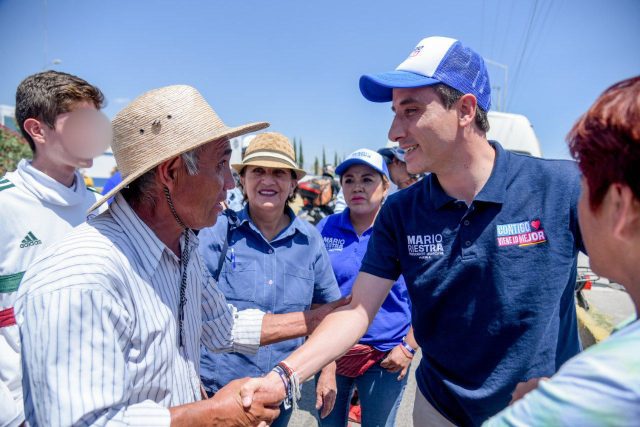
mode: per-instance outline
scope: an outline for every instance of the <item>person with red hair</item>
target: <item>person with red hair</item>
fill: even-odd
[[[635,306],[636,313],[640,312],[640,167],[640,75],[615,84],[605,91],[588,111],[574,126],[567,138],[571,153],[578,163],[582,174],[582,192],[578,207],[580,227],[593,271],[625,286]],[[569,360],[550,380],[540,382],[537,388],[487,422],[487,426],[536,425],[569,425],[592,426],[613,425],[617,426],[638,425],[640,418],[640,372],[638,358],[640,351],[640,323],[636,315],[616,328],[611,337]]]

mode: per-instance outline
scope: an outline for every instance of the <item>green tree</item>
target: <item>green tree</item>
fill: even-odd
[[[304,169],[304,158],[302,145],[302,141],[301,138],[298,142],[299,156],[298,161],[301,168]]]
[[[317,156],[315,156],[314,165],[314,175],[319,175],[320,173],[320,171],[319,160]]]
[[[322,150],[322,165],[323,169],[326,164],[327,166],[326,155],[325,148],[323,145]]]
[[[334,151],[334,167],[337,167],[339,163],[339,161],[337,151]]]
[[[297,162],[299,159],[298,148],[296,140],[294,136],[293,142],[294,154]]]
[[[26,141],[22,136],[5,127],[0,125],[0,176],[4,176],[6,172],[15,170],[19,161],[24,158],[30,159],[33,156],[31,150]]]

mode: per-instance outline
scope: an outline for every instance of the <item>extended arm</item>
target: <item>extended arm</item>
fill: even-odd
[[[301,382],[307,379],[328,364],[342,355],[361,338],[386,297],[394,281],[377,277],[367,273],[361,272],[356,280],[353,289],[352,301],[347,305],[339,308],[327,315],[314,332],[304,344],[287,358],[285,362],[298,376]],[[252,383],[252,387],[243,387],[242,394],[248,401],[255,390],[260,390],[271,394],[272,400],[282,400],[285,395],[284,386],[278,374],[272,372],[258,382]]]
[[[351,299],[343,298],[334,302],[320,305],[313,309],[307,311],[278,314],[266,314],[263,319],[260,342],[261,346],[289,339],[310,335],[321,323],[324,318],[335,309],[344,305]]]

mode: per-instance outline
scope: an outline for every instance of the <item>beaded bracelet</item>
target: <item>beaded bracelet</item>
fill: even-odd
[[[279,362],[272,370],[280,376],[284,386],[286,395],[283,403],[285,409],[289,409],[293,405],[297,406],[297,401],[301,400],[301,393],[299,380],[299,376],[284,362]]]
[[[301,399],[301,387],[298,374],[291,369],[283,360],[277,364],[287,372],[290,384],[292,391],[292,397],[295,403]]]
[[[290,382],[289,382],[287,374],[280,366],[276,366],[271,370],[278,374],[282,380],[285,392],[285,398],[283,404],[285,409],[289,409],[291,406],[291,389],[289,386]]]

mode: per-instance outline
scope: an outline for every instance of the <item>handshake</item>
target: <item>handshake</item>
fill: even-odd
[[[261,426],[268,426],[280,415],[279,407],[285,397],[284,385],[276,373],[270,372],[265,378],[246,378],[234,380],[221,389],[210,399],[176,407],[170,409],[172,426],[190,425],[205,426]]]
[[[290,403],[294,399],[299,399],[298,379],[284,363],[280,363],[276,368],[263,377],[259,378],[245,378],[234,380],[222,388],[210,399],[169,408],[171,419],[171,426],[268,426],[280,415],[279,407],[283,402]],[[304,313],[305,332],[310,333],[320,324],[324,317],[335,309],[348,304],[351,300],[350,296],[327,304],[322,305]],[[326,416],[332,409],[335,398],[335,390],[331,391],[326,387],[322,387],[315,407],[322,408],[322,417]],[[282,338],[263,333],[261,341],[261,346],[276,341]],[[278,324],[274,322],[274,330],[280,329]]]

